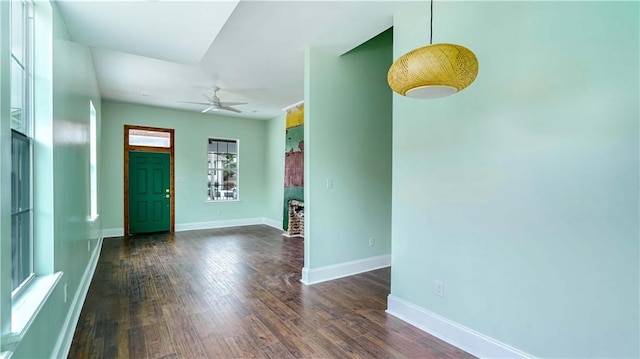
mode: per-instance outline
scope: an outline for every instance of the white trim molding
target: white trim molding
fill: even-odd
[[[124,228],[111,228],[109,229],[102,229],[102,238],[119,237],[125,236],[124,235]]]
[[[283,236],[290,238],[299,238],[304,239],[304,235],[300,234],[293,235],[287,234],[289,233],[285,231],[283,234]]]
[[[210,229],[232,227],[244,226],[249,225],[255,225],[264,224],[264,218],[249,218],[245,219],[237,219],[216,221],[202,222],[175,224],[175,231],[177,232],[195,230]]]
[[[479,358],[534,358],[534,357],[519,350],[511,347],[494,339],[434,313],[426,309],[409,302],[401,299],[390,294],[387,301],[388,308],[386,312],[432,335]]]
[[[300,105],[304,104],[304,100],[301,100],[297,102],[287,106],[282,109],[282,111],[286,111],[285,112],[291,109]]]
[[[263,218],[263,222],[262,223],[269,226],[279,230],[283,231],[283,229],[282,220],[279,220],[279,221],[268,218]]]
[[[353,275],[378,269],[388,267],[391,265],[391,255],[384,255],[357,260],[316,268],[311,268],[304,267],[302,270],[302,277],[301,282],[306,285],[310,285]]]
[[[276,221],[266,218],[249,218],[245,219],[237,219],[214,221],[203,222],[183,223],[175,225],[175,231],[177,232],[208,229],[222,228],[264,224],[280,230],[282,230],[282,224]],[[124,236],[124,228],[111,228],[102,230],[102,238],[119,237]]]
[[[93,278],[101,251],[104,237],[100,237],[97,242],[94,248],[90,259],[86,267],[79,286],[75,294],[57,341],[52,354],[52,358],[67,358],[76,328],[91,282]]]

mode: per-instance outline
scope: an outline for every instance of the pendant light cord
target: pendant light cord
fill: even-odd
[[[431,4],[430,19],[430,46],[433,42],[432,40],[433,36],[433,0],[431,0]]]

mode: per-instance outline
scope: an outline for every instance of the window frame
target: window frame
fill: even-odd
[[[28,161],[28,187],[29,194],[28,207],[24,208],[20,207],[14,214],[14,208],[12,208],[11,219],[12,226],[11,230],[12,234],[12,288],[11,297],[16,298],[29,284],[35,276],[35,265],[34,260],[35,256],[34,237],[34,229],[33,225],[34,219],[34,199],[33,182],[34,178],[33,173],[33,139],[18,131],[12,129],[11,139],[12,143],[12,168],[14,159],[13,146],[13,141],[18,140],[27,144],[29,160]],[[14,248],[13,249],[14,223],[14,216],[20,216],[29,213],[28,222],[29,262],[29,267],[27,276],[14,287],[14,275],[13,271],[15,264],[13,256]],[[14,186],[12,182],[12,207],[14,199],[13,196]],[[16,192],[22,192],[20,189]]]
[[[89,102],[89,132],[90,136],[89,141],[90,150],[89,163],[90,197],[90,203],[89,207],[90,211],[88,219],[91,221],[95,221],[99,217],[98,208],[98,193],[97,180],[98,176],[97,161],[97,112],[91,99]]]
[[[206,168],[207,192],[207,197],[206,202],[213,203],[228,203],[239,202],[241,199],[240,195],[241,191],[240,180],[240,139],[234,138],[227,138],[215,136],[207,136],[206,153],[207,163]],[[234,142],[236,147],[235,158],[235,167],[233,170],[235,173],[235,184],[233,192],[233,198],[227,200],[227,196],[229,189],[224,189],[226,195],[216,199],[217,196],[211,194],[217,192],[216,189],[214,177],[210,172],[215,171],[224,173],[225,169],[221,168],[218,169],[215,165],[211,168],[210,161],[210,155],[216,152],[214,152],[209,150],[209,146],[212,141],[221,142]]]
[[[34,12],[34,3],[29,0],[10,1],[9,7],[10,17],[10,44],[11,80],[15,79],[13,72],[15,63],[20,69],[21,73],[21,115],[22,119],[20,128],[14,128],[14,122],[11,120],[11,160],[13,169],[13,139],[17,138],[28,143],[29,161],[28,167],[29,185],[29,209],[30,213],[29,220],[29,275],[14,287],[13,271],[15,267],[13,242],[14,230],[14,214],[12,209],[11,231],[12,247],[11,264],[12,262],[11,296],[12,300],[16,298],[24,291],[35,276],[35,264],[34,217],[34,137],[34,78],[35,29]],[[15,7],[18,3],[20,7],[21,22],[22,28],[20,37],[22,54],[14,54],[14,47],[13,24]],[[14,84],[10,84],[10,92],[12,97],[11,104],[13,106]]]

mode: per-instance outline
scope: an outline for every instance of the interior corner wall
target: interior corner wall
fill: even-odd
[[[479,59],[479,74],[474,84],[460,93],[442,99],[418,101],[393,95],[393,239],[391,295],[536,357],[639,357],[639,104],[639,3],[633,2],[436,2],[434,24],[435,42],[454,42],[472,49]],[[428,42],[428,29],[429,9],[427,4],[414,4],[394,17],[394,58]],[[435,281],[445,282],[445,297],[434,295]]]
[[[304,189],[305,207],[305,269],[311,269],[389,254],[391,249],[391,92],[386,82],[386,74],[392,61],[392,34],[390,29],[341,57],[330,49],[320,48],[308,48],[305,55],[305,109],[304,141],[305,185]],[[368,245],[370,236],[376,238],[376,245],[372,247]]]
[[[229,117],[141,105],[109,101],[103,101],[102,112],[102,156],[103,170],[100,176],[101,184],[99,190],[102,195],[101,208],[104,231],[110,233],[122,233],[124,224],[124,177],[123,154],[124,124],[175,129],[175,223],[177,231],[183,230],[207,228],[237,224],[261,224],[265,216],[265,172],[267,125],[266,121]],[[207,201],[207,145],[209,137],[216,137],[239,140],[238,187],[239,201]]]
[[[285,137],[282,135],[285,130],[286,114],[267,121],[266,151],[265,170],[265,200],[266,210],[265,217],[272,225],[282,229],[283,220],[282,201],[284,194],[284,157],[282,152],[285,147]]]

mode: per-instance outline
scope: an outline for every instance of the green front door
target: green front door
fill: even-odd
[[[142,233],[166,231],[170,231],[170,154],[154,152],[129,152],[129,233]]]

